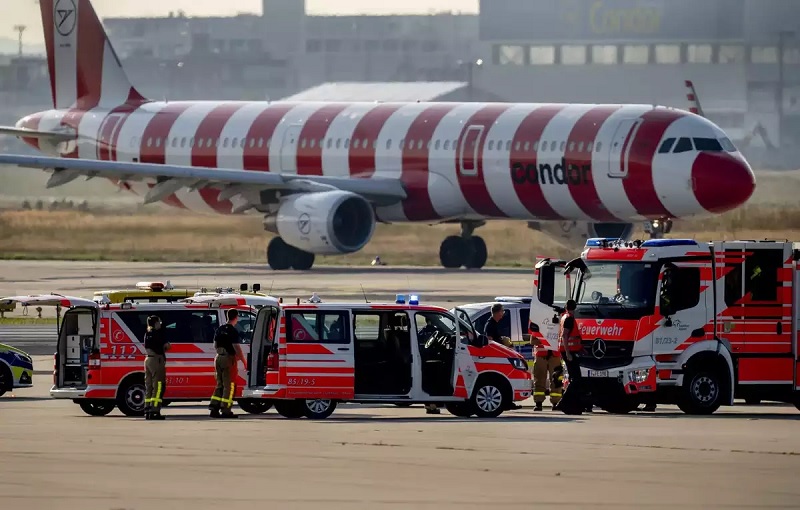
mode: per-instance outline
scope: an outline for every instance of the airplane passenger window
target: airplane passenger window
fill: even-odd
[[[444,145],[444,150],[449,150],[450,145],[450,141],[449,140],[445,140]]]
[[[489,141],[488,148],[490,150],[492,150],[494,146],[494,141]]]
[[[426,143],[426,149],[429,150],[430,150],[431,142],[429,139]]]
[[[172,138],[172,142],[171,145],[173,148],[177,147],[177,138]]]
[[[404,149],[405,141],[405,139],[401,139],[398,146],[399,149],[402,150]]]
[[[717,139],[713,138],[695,138],[693,139],[695,147],[698,151],[712,151],[719,152],[724,151],[720,143]]]
[[[152,145],[152,138],[148,138],[147,141],[147,147],[151,147]]]
[[[660,153],[669,153],[673,146],[675,141],[675,138],[667,138],[662,144],[658,151]]]
[[[229,140],[226,136],[223,141],[223,148],[227,148],[228,146]]]
[[[316,144],[316,139],[310,139],[309,142],[309,147],[311,148],[315,148]]]
[[[341,139],[339,138],[336,139],[335,147],[338,149],[341,147]]]
[[[591,153],[593,149],[593,141],[589,141],[591,142],[588,142],[586,149],[587,152]]]
[[[516,140],[514,148],[515,151],[519,151],[520,150],[521,142]]]
[[[684,137],[679,139],[672,153],[681,153],[693,150],[691,139]]]
[[[184,148],[186,145],[186,141],[187,141],[185,137],[182,137],[181,140],[180,144],[181,148]]]
[[[435,150],[439,150],[440,146],[440,140],[436,140],[435,143]]]
[[[505,150],[510,150],[511,144],[511,140],[507,140]]]
[[[249,148],[254,148],[256,140],[254,139],[256,138],[250,138],[249,141]]]
[[[332,138],[328,138],[327,141],[327,147],[328,149],[332,148],[333,140]]]
[[[376,150],[377,146],[377,139],[373,139],[372,142],[372,150]]]
[[[531,145],[529,141],[524,142],[523,151],[527,151],[526,152],[530,149]],[[534,144],[534,152],[536,149],[536,144]]]
[[[258,148],[262,148],[263,146],[264,139],[263,138],[259,138],[258,143]]]
[[[216,138],[215,142],[214,144],[215,148],[219,148],[220,144],[220,138]]]
[[[300,147],[303,148],[305,148],[307,143],[305,138],[304,138],[302,139],[301,140]]]
[[[423,140],[419,139],[417,143],[417,150],[422,149],[423,144]]]
[[[533,152],[538,152],[539,148],[539,142],[538,140],[533,142],[532,148]],[[527,151],[527,146],[526,149]]]
[[[240,148],[244,149],[246,144],[246,138],[242,138],[241,140],[240,138]]]
[[[579,152],[583,152],[584,146],[584,142],[582,141],[580,142],[579,142],[577,151]]]
[[[204,145],[204,141],[201,137],[201,139],[198,139],[197,143],[197,147],[200,148],[202,148]]]
[[[725,137],[719,140],[721,144],[725,151],[730,152],[736,152],[736,148],[729,138]]]
[[[159,137],[160,138],[156,138],[156,143],[155,145],[158,149],[161,145],[161,138]]]
[[[595,145],[595,150],[596,152],[600,152],[601,150],[602,144],[601,142],[597,142],[596,147]]]
[[[353,148],[355,149],[359,149],[361,144],[361,140],[357,138],[353,140]],[[366,142],[365,144],[365,149],[366,147]]]
[[[565,151],[566,143],[565,141],[562,141],[560,145],[560,152],[564,152]]]
[[[193,137],[191,137],[189,141],[189,145],[190,147],[194,147],[195,143],[195,138]]]
[[[345,141],[344,146],[345,149],[348,149],[350,145],[350,140],[348,137]]]
[[[386,144],[386,148],[387,150],[391,149],[392,142],[391,139],[387,139]]]
[[[550,144],[550,150],[551,152],[555,151],[557,147],[557,143],[556,141],[552,141]]]

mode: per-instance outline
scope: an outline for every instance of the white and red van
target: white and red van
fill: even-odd
[[[160,317],[168,339],[172,346],[167,355],[167,377],[164,402],[208,400],[215,389],[213,336],[216,328],[225,322],[224,310],[233,307],[238,308],[240,317],[237,327],[240,337],[236,382],[238,399],[247,380],[247,366],[255,314],[259,306],[278,305],[278,300],[270,297],[251,295],[232,295],[212,303],[102,303],[75,297],[55,295],[37,295],[2,298],[3,303],[17,302],[25,306],[58,306],[60,319],[51,396],[60,399],[72,399],[85,413],[96,416],[108,415],[116,406],[126,416],[142,416],[144,407],[144,378],[143,367],[145,356],[143,344],[147,316],[155,315]],[[258,414],[269,409],[257,400],[240,403],[245,411]]]
[[[420,305],[416,296],[399,296],[394,304],[346,303],[308,303],[262,307],[258,312],[252,342],[253,362],[242,398],[246,400],[271,402],[282,416],[290,418],[308,417],[316,419],[329,417],[339,402],[403,404],[416,403],[438,403],[457,416],[495,417],[511,407],[513,402],[527,399],[531,393],[530,375],[524,357],[515,351],[477,334],[466,312],[457,308],[454,315],[444,308]]]

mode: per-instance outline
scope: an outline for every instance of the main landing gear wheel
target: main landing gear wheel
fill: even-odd
[[[484,266],[488,258],[488,251],[484,240],[478,236],[473,236],[465,238],[460,236],[449,236],[441,244],[439,253],[441,265],[446,268],[455,269],[463,266],[472,269],[479,269]]]
[[[304,251],[287,244],[281,237],[275,237],[270,242],[267,249],[267,259],[268,263],[273,270],[287,270],[291,268],[298,270],[310,270],[315,260],[315,255]]]

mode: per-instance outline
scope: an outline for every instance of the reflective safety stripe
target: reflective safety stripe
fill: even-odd
[[[557,393],[551,392],[550,395],[552,397],[559,397],[559,399],[562,395],[562,393]]]
[[[213,395],[211,398],[212,402],[214,400],[218,401],[222,401],[224,400],[220,397]]]
[[[159,381],[157,384],[157,390],[156,395],[152,400],[154,406],[160,406],[160,405],[162,401],[161,397],[162,387],[162,382]]]
[[[534,392],[533,395],[536,396],[543,396],[547,394],[544,392]]]
[[[232,382],[230,386],[231,388],[230,393],[230,397],[227,399],[222,399],[220,398],[221,401],[229,406],[230,408],[233,404],[233,400],[235,389],[235,383]]]

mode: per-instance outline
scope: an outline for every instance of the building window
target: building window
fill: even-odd
[[[711,63],[713,54],[712,47],[710,44],[690,44],[687,48],[687,59],[689,63]]]
[[[727,64],[744,63],[745,59],[745,50],[743,45],[719,45],[718,61],[722,64]]]
[[[646,45],[626,45],[623,49],[623,62],[626,64],[647,64],[649,60],[649,47]]]
[[[524,65],[524,47],[517,45],[502,45],[499,47],[498,62],[501,65]]]
[[[591,49],[592,58],[592,62],[596,64],[618,64],[618,50],[616,46],[612,45],[593,45]]]
[[[659,44],[655,46],[655,55],[656,63],[663,64],[676,64],[680,63],[681,57],[681,50],[679,45],[663,44]]]
[[[800,47],[785,47],[784,50],[783,60],[785,64],[791,64],[793,65],[800,64]]]
[[[751,62],[759,64],[778,64],[778,54],[777,47],[773,46],[755,46],[751,48]]]
[[[534,65],[551,64],[555,63],[555,46],[531,46],[529,50],[529,57],[530,63]]]
[[[586,63],[586,47],[582,45],[563,45],[561,48],[561,63],[567,65],[581,65]]]

